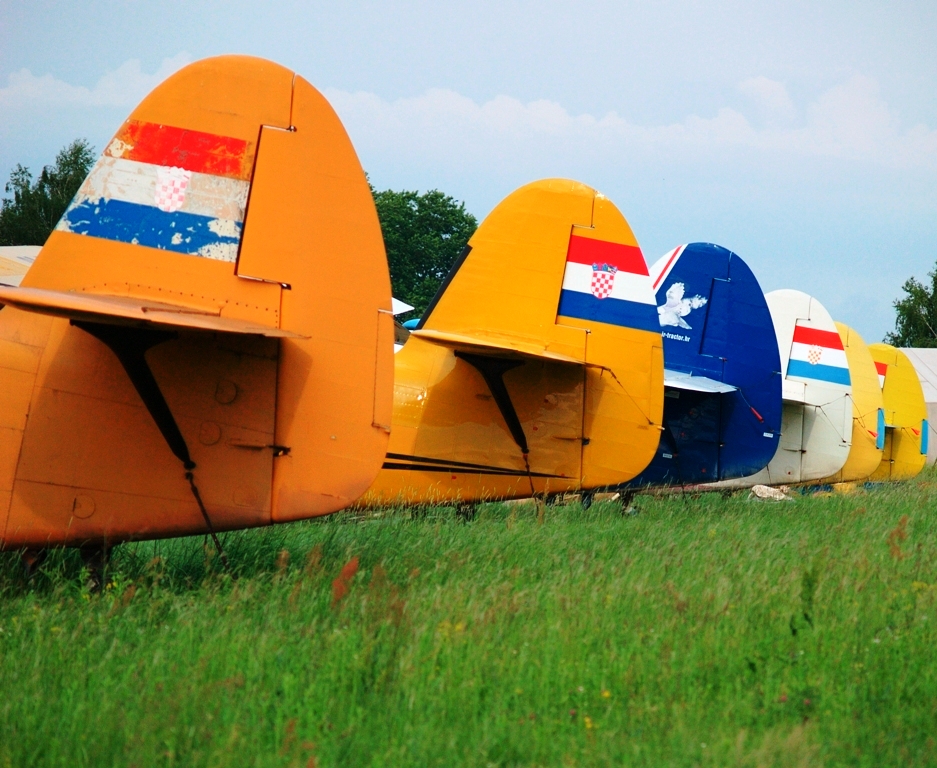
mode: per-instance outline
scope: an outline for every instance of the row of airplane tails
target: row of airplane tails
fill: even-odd
[[[397,324],[380,227],[365,174],[342,124],[324,97],[300,76],[269,61],[228,55],[188,65],[156,88],[119,127],[41,251],[0,255],[0,548],[34,553],[60,544],[99,553],[122,541],[222,531],[309,518],[360,505],[454,503],[678,486],[711,488],[909,478],[923,468],[928,448],[927,408],[915,369],[903,351],[881,344],[866,345],[856,331],[835,322],[817,299],[793,290],[765,293],[741,257],[715,244],[682,244],[649,266],[627,221],[611,200],[587,185],[559,178],[533,182],[508,195],[481,223],[428,308],[407,330]]]

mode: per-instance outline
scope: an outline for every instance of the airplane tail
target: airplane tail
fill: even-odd
[[[881,463],[871,476],[872,480],[900,480],[912,478],[922,470],[926,463],[928,431],[927,408],[920,380],[912,363],[903,351],[888,344],[876,343],[868,347],[876,366],[882,389],[885,416],[884,423],[885,439]]]
[[[649,268],[656,295],[665,355],[665,388],[664,432],[654,460],[633,482],[632,486],[649,485],[693,484],[747,476],[765,467],[778,449],[781,415],[781,380],[779,351],[770,312],[760,285],[748,266],[737,254],[714,244],[692,243],[670,250]]]
[[[27,368],[36,392],[23,382],[24,407],[1,455],[21,457],[0,504],[0,521],[11,504],[4,545],[14,547],[39,531],[52,540],[102,536],[165,535],[199,529],[204,523],[175,459],[200,478],[203,499],[224,528],[311,516],[345,507],[370,484],[385,454],[392,402],[393,326],[389,280],[380,229],[367,181],[342,124],[321,94],[295,73],[271,62],[244,56],[222,56],[188,65],[153,90],[130,115],[106,147],[18,288],[0,287],[0,338],[8,353],[0,357],[0,369],[23,373],[19,359],[28,352],[37,362]],[[138,419],[141,401],[152,420]],[[96,509],[87,519],[71,510]]]
[[[840,471],[818,482],[824,483],[847,482],[865,480],[880,466],[886,435],[883,394],[878,380],[874,361],[867,345],[857,331],[837,321],[835,324],[841,338],[847,359],[852,387],[852,402],[853,418],[852,443],[846,462]]]
[[[481,372],[499,406],[507,426],[530,471],[567,480],[555,480],[553,487],[568,482],[575,488],[605,487],[629,480],[646,466],[658,444],[663,400],[663,358],[657,313],[645,259],[625,218],[608,198],[578,182],[554,179],[535,182],[512,193],[484,220],[410,337],[446,348]],[[578,415],[564,414],[565,432],[544,437],[544,420],[543,403],[558,408],[556,394],[540,394],[537,403],[518,404],[537,388],[520,386],[524,372],[506,374],[511,367],[526,364],[557,366],[582,385],[562,407],[576,409]],[[575,456],[564,459],[562,472],[553,461],[561,445],[575,446]]]
[[[784,373],[783,390],[784,408],[780,448],[766,469],[769,483],[802,482],[817,480],[840,471],[848,458],[852,439],[852,385],[848,361],[842,340],[829,313],[816,298],[799,291],[784,289],[768,293],[767,298],[775,325]]]

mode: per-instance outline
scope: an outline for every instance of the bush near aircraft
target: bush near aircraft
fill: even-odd
[[[4,190],[10,197],[4,197],[0,203],[0,246],[27,245],[43,245],[72,200],[96,159],[94,148],[84,139],[77,139],[58,152],[54,164],[45,166],[35,180],[28,168],[18,164],[12,172]]]
[[[905,295],[893,302],[896,312],[895,330],[885,335],[885,342],[896,347],[937,347],[937,267],[928,273],[929,280],[926,284],[911,276],[901,287]]]
[[[415,307],[413,312],[398,318],[403,320],[420,316],[429,304],[457,258],[478,226],[476,218],[466,210],[464,204],[438,190],[431,190],[422,194],[414,191],[377,190],[372,189],[385,244],[391,277],[393,296]]]

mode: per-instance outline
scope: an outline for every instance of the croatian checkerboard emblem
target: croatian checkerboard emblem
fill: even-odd
[[[607,298],[611,293],[618,268],[612,265],[594,263],[591,284],[591,289],[592,293],[596,298],[601,299]]]
[[[186,189],[192,175],[190,171],[176,167],[158,167],[157,172],[157,184],[155,201],[157,208],[165,212],[170,213],[180,210],[184,205]]]
[[[822,357],[822,350],[819,346],[815,346],[815,345],[810,347],[807,354],[808,362],[812,365],[817,365],[820,361]]]

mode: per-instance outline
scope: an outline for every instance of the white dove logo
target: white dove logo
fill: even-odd
[[[669,287],[666,292],[666,303],[658,307],[660,326],[675,326],[687,329],[693,329],[683,318],[693,310],[704,306],[708,300],[699,295],[684,299],[685,287],[683,282],[676,282]]]

